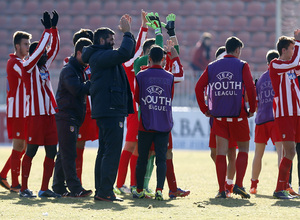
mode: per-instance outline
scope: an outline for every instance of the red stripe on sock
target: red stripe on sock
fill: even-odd
[[[23,158],[22,165],[22,182],[21,191],[23,191],[28,188],[28,180],[30,172],[32,162],[32,158],[25,154]]]
[[[131,181],[130,185],[132,186],[136,186],[137,185],[136,180],[136,167],[138,156],[132,154],[131,158],[130,159],[130,165],[131,177]]]
[[[55,162],[53,161],[55,160],[47,157],[45,157],[43,166],[44,166],[43,176],[41,189],[42,191],[46,191],[48,189],[49,181],[52,176]]]
[[[15,187],[19,185],[19,181],[18,178],[20,174],[21,158],[22,153],[18,151],[14,150],[12,150],[11,157],[11,169],[12,187]]]
[[[120,159],[118,171],[117,186],[119,188],[123,186],[124,185],[127,173],[127,170],[130,158],[131,158],[132,152],[126,151],[128,150],[123,150]]]
[[[166,174],[166,176],[168,184],[170,191],[175,192],[177,191],[177,186],[176,179],[174,171],[173,160],[171,159],[167,159],[166,162],[167,169]]]
[[[11,154],[4,166],[0,174],[0,177],[4,179],[8,178],[7,177],[7,175],[9,171],[11,168]]]
[[[279,167],[279,171],[277,183],[276,192],[281,191],[286,189],[286,185],[287,177],[289,174],[290,169],[292,164],[292,161],[285,157],[282,158],[284,159],[282,159]]]
[[[243,181],[247,167],[248,161],[248,153],[244,152],[239,152],[236,161],[236,185],[240,187],[243,187]]]
[[[227,168],[226,156],[224,155],[217,155],[216,158],[216,169],[218,181],[219,187],[219,192],[225,191],[225,183]]]

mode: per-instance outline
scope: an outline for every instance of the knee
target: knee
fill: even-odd
[[[57,147],[55,146],[45,146],[46,152],[46,157],[53,159],[54,159],[57,153]]]
[[[172,159],[173,158],[173,154],[172,149],[168,149],[166,155],[167,160],[168,159]]]

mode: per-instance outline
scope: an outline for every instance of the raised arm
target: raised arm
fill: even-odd
[[[51,30],[50,47],[47,53],[48,59],[46,65],[47,68],[49,68],[49,67],[54,60],[58,53],[59,49],[59,44],[60,40],[57,28],[58,19],[59,17],[58,13],[55,10],[52,12],[53,16],[51,20],[52,26]]]
[[[50,14],[48,12],[44,12],[43,17],[43,19],[41,19],[42,24],[44,25],[45,29],[40,40],[38,45],[35,50],[30,56],[23,64],[24,68],[27,71],[25,72],[31,73],[33,69],[37,63],[44,52],[50,38],[50,34],[51,22]]]

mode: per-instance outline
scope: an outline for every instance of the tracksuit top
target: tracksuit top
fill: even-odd
[[[259,79],[256,84],[257,98],[257,112],[255,120],[256,125],[263,124],[270,121],[274,121],[273,108],[273,104],[274,92],[271,81],[269,73],[269,70],[264,73],[263,73]]]
[[[245,62],[238,59],[234,57],[227,57],[218,60],[208,65],[208,84],[209,88],[208,97],[208,106],[211,113],[214,117],[237,117],[240,115],[243,92],[244,88],[243,83],[243,76],[242,71]]]
[[[174,77],[171,73],[164,70],[160,68],[150,68],[140,72],[136,77],[139,89],[139,101],[141,113],[141,119],[145,130],[149,131],[149,130],[161,132],[170,132],[173,126],[172,109],[172,92]]]

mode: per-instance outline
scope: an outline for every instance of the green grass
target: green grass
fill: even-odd
[[[114,202],[114,203],[94,201],[93,197],[86,198],[34,199],[21,198],[16,194],[11,193],[0,186],[0,219],[100,219],[211,219],[298,219],[300,212],[300,199],[285,201],[273,199],[272,195],[275,188],[278,173],[277,164],[277,157],[275,152],[266,152],[263,161],[263,166],[258,187],[258,194],[248,199],[243,199],[235,195],[229,199],[214,199],[218,188],[214,165],[210,157],[208,151],[182,151],[176,150],[174,154],[175,171],[177,179],[178,187],[191,190],[191,194],[187,197],[174,200],[168,200],[168,186],[165,182],[164,201],[158,201],[147,199],[138,200],[133,198],[129,195],[123,196],[125,202]],[[83,184],[85,188],[94,190],[94,163],[96,155],[96,148],[87,148],[84,153]],[[34,159],[29,180],[29,188],[36,193],[39,191],[42,177],[43,167],[44,150],[42,146]],[[249,155],[248,167],[244,181],[244,185],[248,191],[250,186],[252,158],[253,160],[253,151]],[[0,168],[2,168],[11,150],[10,148],[0,148]],[[295,172],[293,174],[293,187],[298,190],[298,179]],[[155,189],[155,171],[150,182],[150,186]],[[294,166],[294,172],[297,168],[295,159]],[[129,185],[129,178],[126,178],[126,184]],[[7,179],[10,181],[10,174]]]

